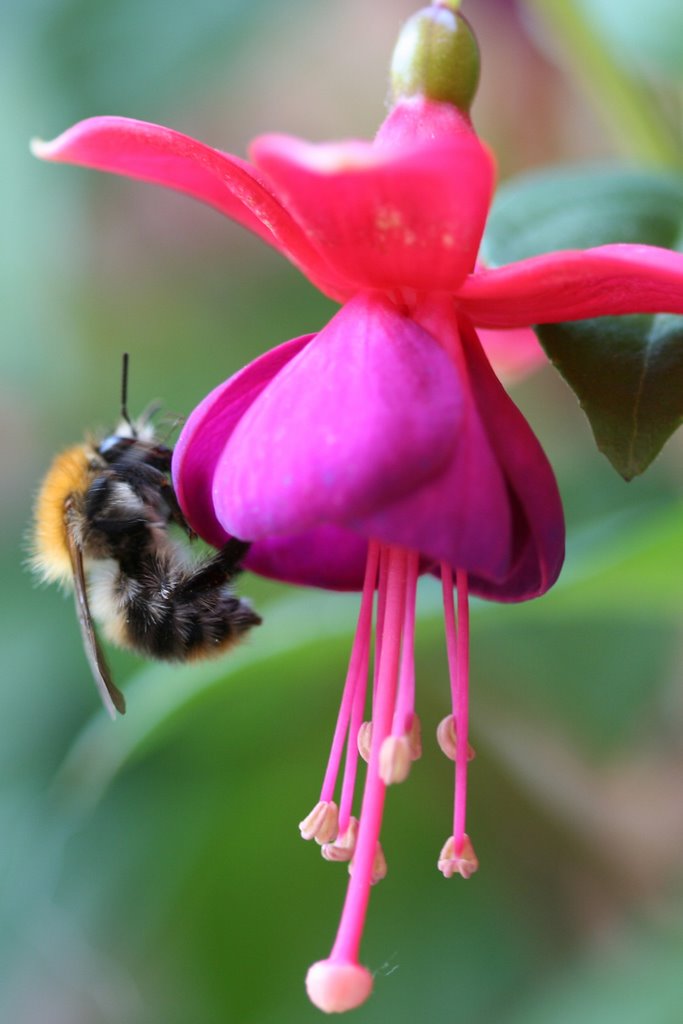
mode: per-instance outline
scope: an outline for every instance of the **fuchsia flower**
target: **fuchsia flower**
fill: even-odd
[[[610,245],[586,251],[556,252],[492,270],[474,268],[492,193],[494,173],[491,157],[472,130],[467,111],[476,83],[473,42],[465,22],[445,4],[416,14],[397,49],[399,73],[395,104],[373,142],[349,141],[316,145],[283,135],[262,136],[251,145],[251,164],[163,127],[116,117],[92,118],[34,149],[39,156],[120,173],[183,191],[217,208],[273,245],[342,308],[319,333],[290,340],[266,353],[216,389],[192,412],[175,450],[174,477],[181,506],[196,533],[219,547],[232,535],[253,541],[247,564],[256,572],[295,583],[362,591],[358,626],[320,801],[301,825],[302,835],[318,840],[328,860],[349,861],[351,876],[339,931],[330,957],[310,968],[307,983],[311,999],[325,1011],[340,1011],[360,1004],[371,991],[372,977],[357,959],[370,888],[387,870],[378,840],[387,784],[401,781],[420,752],[413,655],[417,576],[430,571],[441,577],[453,709],[438,728],[438,743],[456,765],[453,828],[437,862],[443,874],[469,876],[479,865],[465,828],[468,745],[468,598],[471,593],[498,601],[521,601],[541,595],[556,581],[563,560],[564,530],[561,504],[552,471],[533,433],[498,381],[480,344],[477,329],[526,328],[532,324],[632,312],[683,312],[683,256],[647,246]],[[426,20],[444,32],[428,46],[452,45],[461,63],[426,74],[423,50],[406,58],[406,40]],[[351,816],[359,747],[369,762],[359,819]],[[371,723],[363,723],[374,619],[375,645]],[[346,755],[339,803],[334,799],[344,748]]]

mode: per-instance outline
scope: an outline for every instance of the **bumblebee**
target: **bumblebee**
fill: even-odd
[[[57,455],[40,487],[35,510],[31,565],[45,582],[58,582],[73,591],[86,654],[105,707],[111,716],[125,712],[125,698],[113,682],[93,624],[96,620],[109,641],[150,658],[180,662],[216,656],[230,647],[260,619],[248,602],[236,597],[231,584],[250,545],[235,538],[213,554],[193,561],[186,546],[171,535],[170,528],[175,523],[191,540],[195,538],[178,504],[170,477],[172,449],[157,441],[149,410],[134,422],[129,418],[126,403],[128,357],[124,355],[121,420],[115,431],[99,441],[89,439]]]

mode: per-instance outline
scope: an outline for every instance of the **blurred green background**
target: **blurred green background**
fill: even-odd
[[[34,586],[23,565],[33,493],[54,452],[117,418],[121,352],[131,351],[131,410],[157,397],[180,416],[246,360],[282,340],[321,327],[333,309],[280,258],[215,213],[175,194],[77,169],[42,165],[27,154],[30,136],[50,138],[81,116],[113,112],[165,123],[241,155],[250,136],[266,130],[290,131],[315,139],[371,134],[383,116],[388,61],[398,25],[416,6],[406,0],[337,3],[207,0],[170,5],[158,0],[11,0],[0,8],[1,177],[0,318],[2,476],[0,766],[0,1020],[18,1024],[283,1024],[319,1019],[302,991],[306,967],[329,952],[346,876],[299,840],[296,825],[316,799],[349,648],[357,598],[293,590],[244,578],[267,622],[233,660],[190,669],[157,667],[112,650],[110,662],[128,694],[129,714],[113,726],[98,708],[70,599]],[[570,554],[555,592],[529,606],[474,607],[472,736],[479,755],[472,768],[469,828],[482,864],[470,883],[440,877],[435,860],[449,829],[453,769],[428,738],[447,709],[447,679],[437,592],[421,587],[418,650],[419,709],[425,731],[425,755],[404,785],[389,793],[384,840],[390,875],[373,893],[362,960],[376,972],[375,995],[353,1018],[363,1023],[465,1020],[477,1024],[680,1024],[683,1002],[683,543],[681,438],[674,438],[646,476],[626,486],[594,448],[588,428],[567,386],[548,368],[513,389],[556,468],[567,511]],[[498,153],[501,178],[553,162],[620,157],[674,166],[680,159],[683,8],[676,0],[649,0],[646,32],[635,2],[465,0],[483,48],[483,79],[475,123]]]

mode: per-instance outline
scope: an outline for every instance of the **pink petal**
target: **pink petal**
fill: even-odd
[[[362,295],[347,304],[309,346],[286,366],[244,414],[230,439],[217,466],[214,483],[215,512],[227,531],[254,541],[270,536],[298,534],[324,523],[346,525],[404,496],[441,471],[451,457],[463,414],[458,377],[452,362],[434,339],[381,296]]]
[[[322,524],[302,534],[267,538],[253,544],[244,563],[246,568],[262,575],[289,583],[335,590],[358,590],[362,588],[367,557],[367,542],[366,538],[343,527],[330,524]]]
[[[34,154],[46,160],[77,164],[162,185],[190,195],[210,205],[256,234],[286,256],[323,291],[335,298],[345,294],[348,289],[328,267],[324,257],[311,245],[301,228],[273,192],[265,178],[245,161],[212,148],[176,131],[157,125],[126,118],[106,116],[88,119],[75,125],[51,142],[35,141],[32,145]]]
[[[473,577],[471,581],[473,591],[483,597],[509,601],[525,600],[543,594],[555,581],[561,568],[564,556],[564,523],[562,505],[552,469],[535,435],[494,374],[471,326],[464,320],[461,325],[464,351],[472,387],[490,443],[506,478],[513,511],[513,538],[514,560],[511,570],[503,580],[492,584],[489,580]]]
[[[422,290],[453,290],[473,268],[493,188],[493,167],[489,155],[471,131],[464,131],[461,117],[448,119],[442,105],[422,102],[421,132],[384,131],[375,143],[348,141],[315,145],[285,135],[268,135],[255,140],[250,151],[255,163],[265,171],[285,203],[339,275],[363,288],[388,289],[406,287]]]
[[[289,564],[279,561],[271,572],[302,582],[310,581],[314,570],[302,535],[326,525],[344,526],[357,534],[418,549],[428,561],[445,559],[496,582],[508,578],[516,552],[512,542],[511,511],[507,485],[469,389],[462,352],[455,361],[424,327],[437,329],[441,343],[459,347],[458,337],[445,339],[445,331],[457,331],[450,301],[440,300],[447,314],[426,319],[421,326],[401,316],[384,298],[363,296],[349,304],[301,355],[288,364],[243,416],[216,468],[214,494],[217,514],[227,531],[255,540],[254,551],[282,535]],[[339,561],[320,547],[312,556],[321,558],[318,579],[336,579],[335,587],[361,584],[358,570],[339,577]]]
[[[463,416],[457,432],[457,442],[443,471],[399,499],[380,507],[375,513],[353,521],[350,525],[367,535],[420,551],[425,559],[448,562],[455,569],[463,569],[494,584],[507,578],[515,557],[511,508],[507,482],[485,428],[488,409],[477,407],[471,388],[456,321],[450,300],[431,297],[416,312],[420,325],[438,338],[452,356],[458,376],[457,390],[463,407]]]
[[[660,248],[642,245],[615,244],[581,251],[567,250],[534,257],[493,270],[472,274],[458,290],[457,303],[477,325],[488,327],[515,327],[629,313],[683,313],[683,254]]]
[[[182,509],[192,528],[207,542],[219,548],[230,536],[216,518],[212,495],[215,469],[222,451],[237,423],[248,407],[284,366],[307,345],[314,334],[291,340],[266,353],[212,391],[190,415],[175,446],[173,462],[174,485]],[[265,576],[291,583],[340,590],[353,590],[362,588],[367,552],[367,540],[339,526],[321,525],[299,535],[268,538],[253,544],[244,562],[246,568]]]
[[[307,335],[291,340],[268,352],[217,387],[194,409],[184,426],[174,450],[173,463],[174,486],[181,507],[191,527],[207,542],[218,548],[230,537],[216,517],[213,500],[213,489],[215,468],[227,442],[243,414],[284,366],[307,346],[315,335]]]

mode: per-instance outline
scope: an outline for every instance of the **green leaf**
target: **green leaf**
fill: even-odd
[[[574,390],[591,423],[597,446],[627,481],[645,470],[683,420],[683,317],[659,315],[590,320],[568,325],[545,325],[538,330],[542,344],[553,363]]]
[[[645,470],[683,420],[683,316],[657,315],[603,318],[538,327],[538,334],[547,355],[575,392],[589,420],[599,448],[627,481]],[[641,243],[681,250],[683,239],[683,177],[674,174],[604,166],[585,166],[532,174],[514,180],[502,188],[493,207],[481,254],[490,265],[500,265],[557,249],[586,248],[609,243]]]

